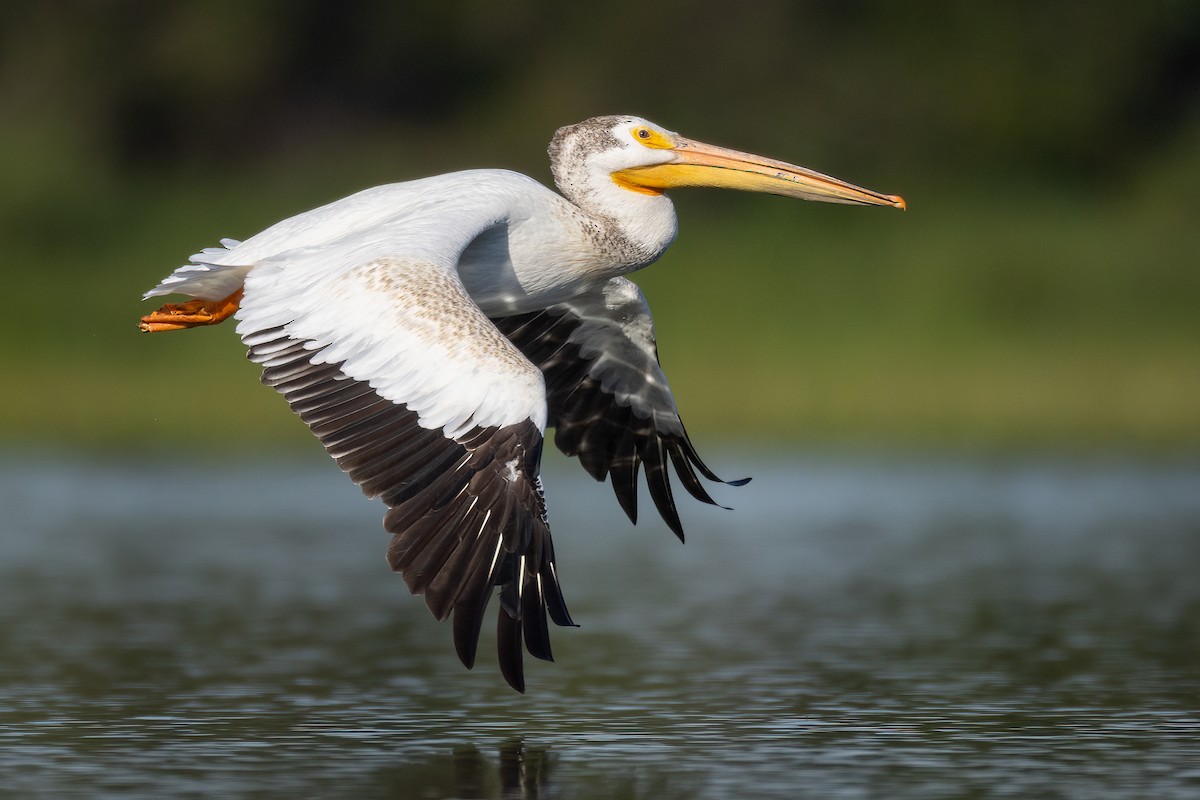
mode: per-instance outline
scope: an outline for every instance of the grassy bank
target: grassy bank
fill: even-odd
[[[1115,191],[1067,193],[1036,185],[1008,186],[980,181],[878,188],[903,192],[911,204],[909,213],[804,204],[773,198],[687,194],[680,196],[681,237],[660,263],[638,276],[656,313],[661,356],[690,428],[705,438],[838,442],[930,447],[1048,447],[1189,450],[1200,446],[1200,272],[1174,169],[1162,168],[1160,177]],[[194,251],[224,236],[246,236],[275,220],[356,188],[353,184],[295,187],[269,180],[232,186],[198,177],[186,183],[69,197],[58,206],[8,208],[7,303],[0,325],[0,366],[7,391],[0,393],[0,436],[9,443],[51,440],[134,449],[171,440],[190,440],[205,449],[233,439],[242,446],[298,444],[306,435],[275,394],[260,385],[231,327],[156,336],[138,334],[139,295]]]

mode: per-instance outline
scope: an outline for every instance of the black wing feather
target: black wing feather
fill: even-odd
[[[600,329],[615,342],[628,334],[623,326],[628,323],[629,304],[605,319],[585,319],[585,314],[568,302],[542,311],[492,319],[496,326],[545,374],[549,412],[548,425],[555,427],[554,444],[566,455],[578,458],[584,469],[598,481],[609,479],[619,503],[632,522],[637,522],[637,483],[643,466],[651,497],[664,521],[682,541],[684,536],[671,485],[669,462],[686,492],[701,502],[718,506],[700,481],[697,472],[709,480],[739,487],[750,479],[723,481],[703,462],[691,442],[671,400],[668,408],[655,408],[642,415],[606,388],[594,371],[597,353],[585,357],[582,346],[571,338],[585,325],[591,326],[587,333],[594,337]],[[652,363],[627,365],[627,369],[660,369],[655,346]],[[649,312],[638,292],[641,314]]]
[[[547,613],[558,625],[573,625],[558,584],[539,474],[542,435],[532,420],[503,427],[476,427],[455,438],[420,426],[416,412],[378,395],[367,383],[347,377],[337,364],[312,364],[315,349],[278,328],[255,333],[248,341],[250,359],[264,366],[263,382],[277,389],[364,493],[387,503],[383,526],[393,535],[387,559],[414,593],[423,593],[429,609],[440,620],[452,615],[456,654],[469,669],[474,663],[483,617],[495,586],[500,586],[499,657],[503,676],[517,691],[524,691],[522,640],[535,657],[550,659]]]

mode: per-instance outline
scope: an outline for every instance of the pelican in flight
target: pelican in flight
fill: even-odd
[[[222,247],[202,250],[144,296],[178,293],[195,299],[165,306],[141,319],[140,329],[155,332],[215,324],[233,315],[250,358],[364,493],[385,503],[384,527],[392,536],[386,559],[440,621],[452,616],[456,653],[466,668],[473,666],[486,606],[499,586],[498,646],[501,674],[516,691],[524,691],[523,652],[551,661],[548,618],[560,626],[574,626],[561,592],[539,472],[544,434],[552,426],[556,446],[600,482],[608,478],[624,511],[636,524],[638,479],[643,466],[651,498],[669,529],[684,539],[668,469],[695,499],[715,505],[699,476],[720,483],[690,442],[658,359],[651,315],[643,293],[624,276],[656,261],[677,235],[677,216],[665,190],[693,186],[723,187],[826,202],[905,208],[902,198],[865,189],[803,167],[690,140],[637,116],[604,116],[559,129],[548,147],[558,194],[518,172],[494,169],[470,170],[372,188],[280,222],[244,241],[221,240]]]

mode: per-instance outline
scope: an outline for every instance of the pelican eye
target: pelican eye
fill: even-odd
[[[676,146],[669,136],[649,127],[643,126],[638,126],[631,129],[632,136],[641,144],[647,147],[658,149],[671,149]]]

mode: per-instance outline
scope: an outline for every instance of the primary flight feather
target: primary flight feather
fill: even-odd
[[[821,201],[904,208],[904,201],[794,165],[692,141],[638,117],[608,115],[557,130],[548,150],[559,195],[521,174],[503,170],[472,170],[372,188],[281,222],[244,241],[227,240],[194,256],[144,296],[184,294],[195,300],[165,306],[141,319],[141,330],[154,332],[214,324],[234,315],[250,358],[366,495],[384,500],[389,563],[440,620],[452,616],[455,647],[464,665],[472,667],[486,607],[499,586],[498,647],[502,675],[515,690],[524,691],[523,651],[550,660],[549,623],[573,625],[560,589],[539,473],[544,431],[555,428],[555,444],[601,482],[608,477],[623,509],[635,523],[638,476],[644,468],[651,499],[668,526],[682,539],[669,470],[696,499],[713,504],[700,478],[720,482],[691,445],[657,356],[653,326],[644,296],[624,275],[654,262],[675,238],[678,220],[665,190],[686,185],[732,188]]]

